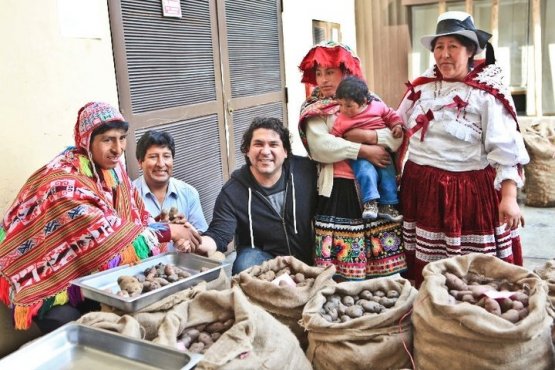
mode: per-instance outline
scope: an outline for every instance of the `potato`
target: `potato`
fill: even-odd
[[[337,307],[338,312],[340,315],[344,315],[346,311],[347,307],[347,306],[343,305],[345,304],[339,303]]]
[[[164,268],[164,274],[167,275],[167,276],[176,274],[174,265],[172,264],[167,264]]]
[[[314,278],[308,278],[303,281],[297,284],[298,287],[309,286],[311,286],[314,282]]]
[[[504,299],[500,299],[499,302],[501,309],[502,312],[506,312],[511,309],[513,308],[513,302],[511,299],[507,298],[502,298]]]
[[[451,295],[458,300],[462,300],[462,297],[465,295],[472,295],[472,291],[468,290],[458,291],[460,290],[450,290],[449,293]]]
[[[518,310],[519,314],[519,319],[521,320],[525,318],[527,315],[528,317],[529,312],[528,308],[524,308],[520,310]]]
[[[212,343],[213,341],[209,333],[203,331],[199,333],[198,341],[204,343],[205,345],[209,343]]]
[[[328,314],[325,314],[321,315],[324,319],[330,322],[332,322],[333,321],[331,316]]]
[[[124,290],[121,290],[117,292],[116,295],[123,297],[129,297],[129,293],[128,292]]]
[[[161,286],[165,286],[169,284],[169,281],[164,278],[160,277],[158,277],[153,280],[156,282],[158,282]]]
[[[278,277],[284,274],[286,274],[290,275],[290,269],[288,268],[284,268],[276,272],[276,277]]]
[[[334,302],[330,301],[329,301],[325,303],[323,307],[326,312],[328,313],[333,309],[337,309],[339,303]]]
[[[382,297],[379,303],[383,306],[387,308],[393,307],[395,304],[397,300],[397,299],[392,298]]]
[[[381,313],[385,308],[380,304],[374,301],[366,301],[362,303],[361,306],[366,312],[373,313]]]
[[[446,279],[445,283],[449,290],[456,290],[461,291],[468,290],[467,284],[460,278],[454,274],[449,272],[445,272],[444,275]]]
[[[361,298],[367,300],[371,300],[371,298],[373,295],[371,291],[366,289],[362,291],[361,290],[360,294],[359,294]]]
[[[176,274],[171,274],[173,275],[169,275],[167,276],[167,280],[170,284],[171,283],[175,282],[179,280],[179,276]]]
[[[229,319],[223,322],[223,331],[225,331],[232,327],[236,321],[232,318]]]
[[[300,273],[298,273],[294,275],[294,281],[297,283],[301,283],[305,281],[305,277],[304,274]]]
[[[185,348],[189,348],[192,342],[192,338],[188,336],[182,336],[181,338],[181,342],[182,342]]]
[[[346,315],[347,315],[352,318],[356,318],[361,317],[364,313],[363,309],[361,306],[355,305],[351,305],[353,306],[349,306],[346,311]]]
[[[196,343],[192,343],[190,347],[187,349],[191,352],[196,353],[200,353],[204,350],[205,344],[201,342],[194,342]]]
[[[339,295],[335,294],[330,296],[327,298],[328,301],[335,302],[339,303],[341,301],[341,297]]]
[[[386,295],[388,299],[389,298],[395,298],[395,299],[399,298],[399,292],[395,290],[389,290]]]
[[[218,340],[221,336],[222,334],[219,332],[213,332],[215,333],[211,333],[210,335],[213,341],[214,342]]]
[[[381,298],[381,297],[385,297],[386,295],[384,291],[380,290],[375,290],[377,291],[373,292],[373,296]]]
[[[527,294],[523,292],[516,292],[509,298],[514,301],[518,301],[522,303],[525,307],[527,307],[529,302],[529,298]]]
[[[489,312],[498,316],[502,315],[501,314],[501,309],[499,303],[494,299],[490,298],[486,298],[484,302],[484,308]]]
[[[517,310],[518,311],[519,311],[524,308],[524,306],[522,302],[518,301],[512,301],[512,308]]]
[[[224,329],[224,325],[222,322],[218,322],[218,321],[210,324],[205,328],[206,332],[211,333],[219,332],[220,334]]]
[[[513,323],[515,323],[519,321],[520,319],[518,310],[510,309],[504,313],[501,314],[501,317]]]
[[[476,300],[472,294],[466,294],[462,297],[461,301],[466,302],[473,304],[477,303],[476,302]]]
[[[253,276],[257,276],[261,274],[261,267],[259,266],[253,266],[250,271],[249,274]]]
[[[354,298],[351,296],[350,296],[347,295],[342,298],[342,303],[346,306],[353,306],[355,302]]]
[[[352,320],[350,319],[352,318],[347,315],[343,315],[340,317],[340,321],[342,322],[346,322]]]
[[[198,338],[200,333],[199,330],[198,330],[194,328],[191,328],[184,331],[183,336],[187,336],[191,338],[192,341],[196,341]]]
[[[334,309],[331,309],[328,313],[330,316],[332,320],[332,321],[336,321],[338,319],[339,315],[337,309],[333,308]]]
[[[121,290],[127,292],[131,297],[135,297],[141,294],[143,290],[143,284],[138,281],[134,276],[127,276],[123,275],[123,276],[118,277],[118,284]]]

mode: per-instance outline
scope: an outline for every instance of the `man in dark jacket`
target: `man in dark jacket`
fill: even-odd
[[[292,155],[289,132],[278,118],[255,118],[243,136],[241,150],[245,154],[246,164],[234,172],[223,187],[216,201],[212,221],[203,236],[198,250],[209,254],[215,250],[225,251],[229,242],[235,237],[237,256],[233,266],[233,275],[253,266],[280,255],[291,255],[307,263],[312,264],[312,251],[314,244],[313,219],[317,201],[316,182],[316,168],[313,162],[307,158]]]

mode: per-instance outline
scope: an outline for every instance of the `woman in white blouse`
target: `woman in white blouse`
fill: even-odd
[[[421,270],[427,263],[444,258],[476,252],[496,256],[510,263],[522,265],[522,255],[518,227],[523,220],[517,201],[517,188],[523,185],[522,166],[529,161],[518,126],[515,108],[508,89],[501,81],[501,70],[495,63],[492,46],[487,42],[491,35],[475,28],[472,17],[468,13],[452,11],[439,15],[436,34],[423,37],[421,41],[434,55],[436,65],[411,83],[398,110],[405,123],[406,137],[400,162],[405,164],[401,181],[401,201],[404,216],[403,235],[407,255],[408,275],[419,286],[422,280]],[[485,61],[473,67],[474,56],[487,48]]]

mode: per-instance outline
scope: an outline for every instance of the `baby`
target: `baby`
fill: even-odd
[[[347,76],[339,85],[336,92],[336,98],[339,104],[340,110],[332,129],[332,134],[341,138],[349,129],[358,128],[373,130],[387,128],[391,129],[394,139],[403,137],[402,121],[396,112],[370,93],[365,82],[353,76]],[[393,161],[385,168],[377,167],[365,159],[351,160],[351,166],[360,189],[362,201],[364,205],[362,218],[372,220],[379,217],[392,221],[401,222],[402,216],[395,207],[399,202],[397,192],[396,173]]]

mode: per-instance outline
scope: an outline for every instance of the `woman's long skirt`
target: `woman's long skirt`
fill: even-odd
[[[418,288],[422,280],[422,269],[427,263],[454,256],[476,253],[492,255],[511,263],[522,266],[522,251],[518,229],[506,230],[504,225],[499,225],[498,208],[501,194],[494,189],[495,170],[489,166],[482,170],[459,172],[451,172],[428,166],[421,166],[409,161],[405,166],[401,182],[401,200],[403,216],[403,237],[407,258],[408,270],[406,276],[410,279],[414,279]]]
[[[335,178],[332,193],[329,198],[320,196],[315,221],[316,238],[315,243],[315,265],[320,266],[326,266],[332,264],[336,265],[336,278],[343,280],[362,280],[375,277],[385,276],[401,272],[406,269],[405,255],[402,240],[402,224],[384,220],[366,221],[361,218],[362,207],[354,180]]]

